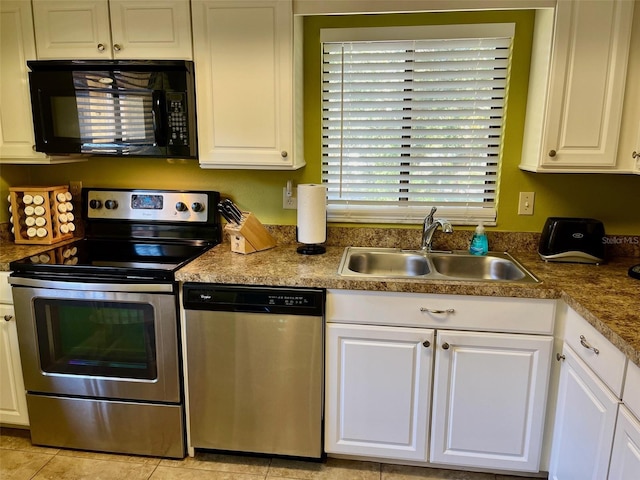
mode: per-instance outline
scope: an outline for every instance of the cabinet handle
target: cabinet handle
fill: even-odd
[[[13,319],[13,316],[8,314],[6,315],[4,315],[4,320],[8,322]]]
[[[599,349],[596,348],[589,344],[584,335],[581,335],[580,338],[580,342],[583,347],[591,350],[597,355],[599,354]]]
[[[288,152],[283,150],[282,152],[281,150],[281,155],[284,159],[285,158],[288,156]]]
[[[113,47],[114,51],[118,52],[122,50],[122,47],[118,44],[114,44]]]
[[[635,159],[639,159],[640,157],[640,152],[634,151],[632,153],[632,158]]]
[[[423,307],[421,307],[419,311],[424,313],[439,314],[453,314],[456,310],[452,308],[446,309],[431,309]]]
[[[97,50],[101,52],[102,52],[106,49],[105,48],[104,44],[100,43],[97,46]]]
[[[556,360],[558,361],[565,360],[566,357],[560,353],[557,353],[556,356]]]
[[[444,342],[442,345],[442,349],[447,350],[451,347],[450,346],[447,342]]]
[[[551,157],[555,157],[557,153],[556,150],[552,150],[554,149],[550,150],[548,154],[550,158]]]
[[[431,347],[430,346],[431,344],[429,340],[426,340],[422,343],[425,348]]]

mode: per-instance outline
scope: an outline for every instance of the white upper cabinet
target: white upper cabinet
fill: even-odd
[[[629,60],[626,83],[620,139],[617,157],[618,165],[624,170],[629,170],[640,175],[640,0],[635,0],[634,18]]]
[[[259,169],[297,169],[305,164],[302,156],[301,97],[294,102],[294,97],[302,92],[294,82],[294,49],[293,34],[294,22],[291,1],[275,0],[248,0],[240,2],[231,0],[192,0],[192,6],[197,99],[199,159],[202,168]]]
[[[57,163],[57,162],[78,161],[69,157],[50,157],[34,150],[34,134],[28,78],[27,60],[34,60],[36,56],[31,6],[30,2],[19,0],[1,0],[0,6],[0,164],[14,163],[18,164]]]
[[[625,90],[633,16],[634,2],[627,0],[595,1],[563,0],[557,4],[554,18],[550,10],[538,12],[532,65],[521,169],[543,172],[629,172],[616,162]],[[544,53],[545,46],[549,48],[551,35],[553,36],[550,56]]]
[[[38,59],[192,59],[190,8],[189,0],[33,0],[35,33]]]

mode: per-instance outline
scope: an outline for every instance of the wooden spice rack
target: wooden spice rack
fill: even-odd
[[[68,186],[54,186],[50,187],[32,186],[25,187],[10,187],[10,200],[13,231],[16,244],[36,244],[49,245],[73,238],[75,228],[75,224],[66,220],[67,209],[74,209],[68,190]],[[60,215],[65,212],[65,216]]]
[[[229,235],[231,246],[231,251],[246,254],[268,249],[276,246],[275,240],[256,217],[250,212],[242,212],[242,220],[240,224],[228,223],[225,225],[224,229]]]

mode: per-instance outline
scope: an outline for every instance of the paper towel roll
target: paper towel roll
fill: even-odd
[[[319,184],[301,184],[297,186],[298,199],[297,202],[297,230],[298,242],[308,244],[319,244],[326,241],[326,186]]]

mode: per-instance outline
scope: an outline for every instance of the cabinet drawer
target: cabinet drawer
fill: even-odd
[[[592,326],[576,312],[568,307],[565,327],[564,340],[613,392],[617,397],[621,398],[626,359],[624,354],[620,351]]]
[[[628,365],[624,388],[623,401],[628,408],[634,413],[636,417],[640,419],[640,367],[629,361]]]
[[[327,297],[327,322],[456,329],[465,329],[477,331],[492,331],[543,334],[553,334],[556,300],[495,297],[483,297],[459,295],[441,295],[388,292],[355,291],[347,290],[329,290]]]
[[[0,303],[9,304],[13,304],[13,302],[10,284],[8,282],[9,272],[0,272]]]

